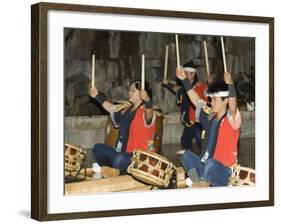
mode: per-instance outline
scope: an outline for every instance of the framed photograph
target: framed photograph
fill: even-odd
[[[117,216],[267,206],[274,206],[274,18],[174,11],[47,3],[32,4],[32,47],[31,51],[32,101],[32,165],[32,189],[31,218],[41,221],[51,220]]]

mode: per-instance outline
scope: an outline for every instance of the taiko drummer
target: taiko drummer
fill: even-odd
[[[211,108],[207,107],[205,102],[201,100],[189,81],[186,76],[182,67],[176,70],[176,75],[182,82],[186,92],[191,101],[196,107],[195,115],[196,119],[206,131],[203,146],[204,154],[201,158],[189,151],[185,152],[182,158],[182,162],[185,169],[192,182],[194,187],[215,186],[224,186],[228,185],[229,179],[232,173],[231,167],[237,162],[237,147],[240,131],[241,121],[241,117],[237,106],[235,89],[231,74],[227,72],[224,73],[224,81],[215,82],[208,87],[207,95],[211,98]]]
[[[120,111],[116,111],[116,106],[110,102],[97,90],[96,86],[92,86],[89,93],[104,109],[110,113],[110,117],[115,127],[119,129],[119,133],[114,147],[104,144],[95,144],[93,148],[93,155],[101,169],[102,175],[105,177],[116,176],[123,172],[125,172],[130,164],[133,150],[138,149],[148,150],[148,148],[152,146],[150,144],[154,137],[155,133],[155,123],[156,117],[153,111],[152,93],[147,82],[142,89],[144,83],[139,80],[130,82],[128,97],[129,95],[129,106]]]

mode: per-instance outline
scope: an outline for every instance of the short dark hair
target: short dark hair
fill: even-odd
[[[195,68],[196,70],[197,66],[192,62],[194,61],[188,61],[190,62],[186,62],[183,66],[184,67],[188,67]]]
[[[223,81],[217,81],[215,82],[214,82],[208,86],[207,93],[207,94],[211,94],[223,91],[223,92],[228,91],[228,85]],[[229,98],[227,97],[221,97],[222,100]]]
[[[228,91],[228,85],[223,81],[218,81],[214,82],[208,86],[207,93],[209,94],[216,93],[222,91]]]
[[[149,82],[145,82],[145,90],[149,96],[150,98],[151,100],[152,98],[152,90],[150,86],[150,83]],[[132,81],[131,81],[129,86],[131,86],[133,84],[135,85],[136,89],[141,90],[141,80],[134,80]]]

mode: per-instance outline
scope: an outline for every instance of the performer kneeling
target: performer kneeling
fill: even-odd
[[[186,77],[182,68],[179,68],[176,73],[177,77],[182,80],[185,89],[191,101],[196,107],[196,119],[202,126],[205,131],[206,131],[202,148],[204,153],[202,158],[189,151],[186,151],[182,158],[182,162],[185,169],[192,182],[193,182],[192,187],[223,186],[228,185],[229,179],[232,173],[231,167],[236,163],[237,157],[237,145],[239,137],[241,122],[241,117],[237,106],[235,90],[231,75],[229,72],[224,73],[224,81],[214,83],[208,87],[207,94],[211,99],[211,108],[207,107],[205,101],[201,100]]]
[[[107,101],[103,95],[99,94],[95,86],[90,89],[90,96],[96,99],[103,108],[110,113],[111,120],[114,126],[120,130],[114,147],[104,144],[95,144],[93,148],[93,155],[100,167],[101,165],[102,176],[108,177],[113,176],[118,176],[122,172],[126,172],[127,169],[131,161],[132,153],[134,149],[140,149],[147,150],[150,142],[153,140],[155,133],[155,115],[153,111],[152,97],[152,93],[147,82],[145,85],[145,90],[141,89],[141,81],[132,81],[129,87],[129,98],[130,106],[120,111],[116,111],[116,107],[111,102]]]

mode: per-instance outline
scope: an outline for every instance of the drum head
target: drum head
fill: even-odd
[[[169,184],[171,176],[175,169],[175,166],[169,161],[164,157],[156,153],[147,151],[139,150],[135,150],[132,158],[132,162],[128,168],[128,174],[129,172],[132,176],[141,181],[148,184],[159,187],[167,187]]]

